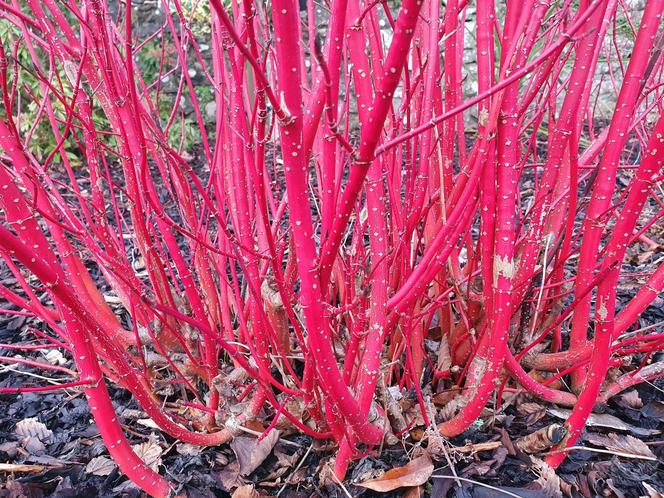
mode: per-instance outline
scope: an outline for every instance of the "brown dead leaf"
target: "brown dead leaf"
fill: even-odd
[[[461,474],[464,477],[473,477],[496,476],[503,464],[508,454],[508,450],[501,446],[494,451],[491,457],[487,460],[478,460],[474,461],[464,469]]]
[[[624,456],[631,455],[635,457],[639,457],[650,460],[657,461],[656,456],[644,442],[632,436],[616,434],[612,433],[607,435],[595,433],[587,433],[584,439],[593,445],[602,447],[610,451],[622,454]]]
[[[313,422],[309,413],[300,399],[293,399],[286,402],[286,410],[292,414],[295,418],[310,427],[315,428],[315,424]],[[284,435],[299,432],[299,431],[288,417],[281,415],[274,427]]]
[[[657,246],[657,247],[643,252],[632,258],[631,257],[632,261],[636,261],[636,265],[642,265],[655,254],[661,251],[661,246]]]
[[[412,439],[417,442],[422,440],[426,431],[425,430],[425,429],[421,427],[417,427],[410,430],[409,433]]]
[[[432,401],[436,407],[442,407],[455,398],[458,394],[458,390],[445,390],[447,391],[442,391],[434,395]]]
[[[371,481],[380,477],[386,472],[385,468],[378,465],[371,459],[362,459],[354,466],[350,480],[354,483]]]
[[[588,466],[586,477],[585,487],[583,489],[583,495],[587,497],[593,498],[603,493],[605,488],[605,484],[609,477],[611,471],[612,463],[609,461],[600,461],[596,462],[591,462]]]
[[[566,429],[561,424],[552,424],[520,438],[515,441],[515,446],[523,452],[530,454],[543,452],[561,441],[565,435]]]
[[[286,477],[285,482],[289,484],[301,484],[307,477],[310,473],[310,469],[303,467],[294,472],[291,473]]]
[[[535,380],[540,383],[544,383],[546,382],[549,387],[553,389],[561,389],[563,386],[561,379],[555,379],[554,381],[550,381],[550,378],[546,376],[540,372],[536,370],[532,370],[528,372],[529,376]]]
[[[230,445],[236,456],[240,466],[240,475],[245,476],[250,474],[260,466],[263,461],[267,458],[278,441],[280,434],[278,430],[272,430],[261,440],[254,438],[245,436],[241,436],[234,438]]]
[[[402,496],[402,498],[424,498],[425,495],[424,490],[422,486],[418,486],[414,487],[406,488]]]
[[[153,470],[157,471],[162,462],[161,455],[162,457],[162,449],[154,438],[149,438],[146,442],[132,446],[132,448],[138,457],[149,467]]]
[[[539,412],[546,407],[538,403],[532,402],[525,402],[523,403],[519,403],[516,408],[519,414],[524,415],[528,415]]]
[[[61,366],[66,365],[68,361],[60,351],[56,349],[52,349],[47,352],[44,356],[47,361],[52,365],[56,365]]]
[[[516,408],[518,413],[525,418],[524,423],[527,425],[531,425],[542,419],[546,414],[546,408],[538,403],[532,402],[528,402],[524,403],[520,403]]]
[[[86,473],[99,476],[108,476],[114,471],[117,466],[112,460],[105,456],[99,456],[94,458],[86,465],[85,470]]]
[[[538,479],[532,483],[532,488],[529,484],[528,488],[534,489],[538,486],[541,491],[541,496],[553,498],[562,498],[561,482],[562,481],[553,468],[541,461],[536,461],[536,470],[539,475]]]
[[[603,492],[603,496],[611,496],[611,498],[627,498],[623,491],[622,491],[620,486],[613,482],[613,479],[609,478],[605,480],[606,488]]]
[[[385,384],[385,380],[381,377],[379,382],[377,391],[379,399],[385,411],[388,421],[394,432],[403,432],[407,427],[407,423],[403,415],[402,409],[396,398],[392,394]]]
[[[591,491],[590,487],[591,487],[589,480],[589,475],[577,474],[575,477],[575,484],[579,494],[585,498],[594,498],[595,494]]]
[[[238,487],[241,483],[239,473],[239,464],[235,459],[217,473],[217,478],[222,485],[226,490],[230,490]]]
[[[334,464],[331,456],[327,456],[322,459],[319,463],[314,472],[318,477],[319,483],[323,486],[333,485],[338,486],[338,480],[334,474],[333,468]],[[290,477],[285,480],[290,483],[295,483]],[[302,468],[299,470],[303,470]]]
[[[449,371],[452,366],[452,361],[448,339],[448,335],[442,335],[439,347],[437,363],[437,367],[438,371],[444,372]]]
[[[259,422],[260,421],[250,419],[244,422],[244,427],[253,431],[261,433],[265,431],[265,426]]]
[[[413,427],[426,427],[426,423],[425,425],[421,405],[414,403],[407,408],[404,408],[402,412],[405,419],[411,422]]]
[[[500,441],[504,447],[508,450],[508,454],[511,456],[517,456],[517,451],[513,441],[508,432],[508,431],[503,428],[499,428],[500,436]]]
[[[643,406],[643,402],[640,397],[638,391],[634,390],[630,390],[620,395],[615,398],[618,403],[622,406],[636,410],[640,410]]]
[[[256,490],[252,484],[242,486],[238,487],[232,494],[232,498],[258,498],[261,496]]]
[[[462,471],[461,476],[465,478],[479,477],[483,477],[490,473],[492,469],[493,460],[486,461],[482,460],[478,460],[471,463]]]
[[[295,466],[299,460],[301,453],[300,451],[297,451],[291,455],[279,450],[280,449],[275,449],[274,455],[277,457],[277,466],[289,468]]]
[[[403,467],[399,467],[388,471],[379,478],[359,483],[358,486],[380,492],[388,492],[399,488],[419,486],[425,484],[431,476],[434,470],[434,466],[429,456],[426,455],[413,460]]]
[[[268,486],[276,485],[277,482],[280,482],[282,477],[288,473],[290,473],[290,469],[285,467],[277,467],[272,471],[268,473],[268,474],[261,478],[259,482],[261,486]],[[274,467],[271,464],[269,467],[270,468]]]
[[[27,487],[18,481],[9,478],[4,485],[5,486],[0,488],[8,498],[28,498],[30,494]]]

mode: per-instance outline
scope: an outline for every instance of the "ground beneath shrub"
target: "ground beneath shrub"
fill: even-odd
[[[589,449],[573,451],[557,473],[541,470],[538,457],[522,452],[515,443],[520,439],[559,421],[560,410],[539,404],[520,395],[512,405],[499,414],[490,413],[466,434],[449,442],[424,434],[423,428],[415,428],[398,443],[366,456],[352,466],[344,483],[335,482],[329,470],[334,450],[331,445],[298,435],[268,436],[258,443],[253,435],[240,436],[231,445],[209,448],[200,448],[174,441],[151,427],[151,423],[124,391],[113,390],[113,399],[129,438],[139,454],[191,497],[255,497],[267,495],[290,497],[310,497],[379,496],[383,494],[357,485],[378,477],[373,485],[375,490],[402,484],[423,484],[395,489],[388,496],[476,497],[513,496],[534,498],[547,496],[618,497],[658,496],[655,491],[664,492],[664,442],[660,434],[664,427],[664,407],[661,384],[642,386],[612,401],[588,428],[580,445]],[[70,390],[66,393],[0,397],[0,469],[0,497],[12,498],[118,496],[142,496],[110,460],[81,393]],[[380,476],[384,471],[405,465],[413,459],[414,464],[401,470],[392,481]],[[0,340],[4,341],[12,330],[3,329]]]
[[[565,410],[539,402],[522,393],[514,395],[499,411],[488,406],[481,419],[460,437],[447,441],[424,429],[414,393],[405,390],[399,403],[408,419],[417,420],[409,432],[352,464],[344,483],[336,483],[330,471],[335,449],[331,444],[301,436],[286,427],[257,443],[256,436],[270,424],[272,413],[246,427],[252,432],[238,437],[229,445],[203,449],[175,441],[161,433],[124,390],[110,386],[114,404],[129,440],[143,459],[192,497],[217,497],[256,498],[260,496],[309,497],[380,496],[384,494],[358,485],[363,483],[376,489],[392,489],[386,496],[479,497],[507,496],[530,497],[563,496],[594,497],[659,497],[664,491],[664,381],[641,385],[612,399],[607,406],[595,413],[579,445],[585,449],[575,450],[555,474],[540,467],[542,453],[532,435],[563,422]],[[118,471],[97,431],[81,390],[70,389],[46,394],[0,395],[0,498],[81,497],[137,497],[143,495]],[[27,328],[43,326],[34,319],[0,314],[0,343],[19,342],[33,338]],[[37,371],[7,363],[0,365],[0,386],[43,385],[47,380],[25,376]],[[32,359],[73,369],[71,361],[54,350],[45,355],[38,352],[22,353]],[[640,319],[640,327],[664,321],[664,300],[660,297]],[[638,288],[625,280],[618,293],[626,301]],[[446,401],[434,395],[431,409],[438,419]],[[0,268],[0,281],[11,285],[11,274]],[[0,347],[0,356],[15,353]],[[385,477],[384,471],[398,469]],[[424,392],[435,393],[428,385]],[[641,360],[634,357],[632,367]]]
[[[664,380],[632,389],[615,398],[595,413],[577,447],[556,473],[540,465],[543,454],[541,431],[552,433],[568,413],[563,409],[542,403],[518,392],[497,411],[490,405],[479,420],[462,436],[446,441],[424,428],[414,392],[400,392],[400,406],[414,423],[409,432],[386,443],[380,450],[369,451],[352,465],[343,484],[336,481],[331,473],[335,449],[331,443],[316,441],[283,428],[258,442],[256,438],[270,423],[271,413],[246,428],[250,431],[221,447],[201,448],[176,441],[160,432],[126,392],[109,385],[115,406],[129,440],[141,457],[191,497],[216,497],[255,498],[266,495],[287,497],[416,496],[479,498],[502,496],[533,497],[664,497]],[[137,497],[143,494],[118,471],[97,431],[81,390],[70,389],[46,394],[0,395],[0,498],[81,497]],[[33,338],[26,328],[43,326],[31,318],[0,314],[0,343],[14,343]],[[46,381],[25,376],[34,371],[17,364],[0,364],[0,386],[43,385]],[[643,273],[661,260],[661,251],[653,250],[644,257],[629,259],[624,268],[625,273]],[[664,299],[660,296],[640,319],[640,327],[664,322]],[[54,351],[47,354],[23,352],[24,356],[73,369],[71,361]],[[623,278],[617,294],[623,306],[640,287],[636,279]],[[431,410],[437,419],[445,403],[429,385],[424,388],[432,396]],[[0,281],[11,286],[12,277],[5,267],[0,267]],[[662,240],[664,233],[650,234],[656,240]],[[0,356],[10,356],[10,351],[0,348]],[[634,357],[631,367],[637,366],[642,358]]]

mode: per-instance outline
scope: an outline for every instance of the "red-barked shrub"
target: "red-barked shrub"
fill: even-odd
[[[180,0],[162,1],[162,23],[153,33],[137,32],[132,1],[110,5],[103,0],[0,0],[0,254],[14,283],[0,286],[5,312],[39,317],[43,326],[30,329],[34,341],[0,345],[10,353],[58,348],[72,357],[78,374],[66,383],[1,387],[2,394],[83,388],[100,434],[121,470],[151,496],[169,496],[172,485],[138,459],[125,438],[107,391],[107,380],[127,390],[158,427],[173,438],[201,446],[226,443],[241,425],[260,414],[303,433],[338,443],[334,472],[342,479],[352,458],[380,445],[387,430],[402,434],[408,427],[390,427],[385,411],[389,385],[411,390],[420,402],[423,421],[448,438],[465,432],[490,401],[499,405],[515,389],[572,409],[563,441],[548,454],[548,464],[558,466],[577,439],[594,405],[639,382],[664,376],[663,361],[652,361],[664,346],[664,335],[655,323],[639,329],[637,319],[664,288],[664,263],[650,260],[636,276],[624,268],[625,255],[646,261],[664,209],[662,174],[664,155],[662,0],[648,0],[640,11],[619,0],[548,1],[430,0],[300,2],[293,0],[213,0],[184,8]],[[205,40],[191,31],[191,15],[200,6],[208,14]],[[431,394],[450,391],[442,422],[431,412]],[[623,278],[637,279],[638,289],[628,302],[616,299]],[[184,151],[186,133],[198,135],[200,159]],[[34,149],[38,134],[50,136],[52,145],[42,154]],[[249,403],[241,416],[229,417],[229,404]],[[155,69],[149,75],[141,61],[148,46]],[[11,354],[0,361],[34,365]],[[597,117],[598,103],[613,110]],[[187,120],[181,102],[192,107]],[[164,93],[167,79],[175,93]]]

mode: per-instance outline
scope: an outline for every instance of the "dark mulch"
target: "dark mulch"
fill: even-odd
[[[504,445],[494,450],[465,455],[450,453],[457,476],[497,487],[521,497],[558,496],[604,496],[627,497],[649,496],[643,486],[644,482],[659,490],[664,490],[664,449],[660,433],[644,437],[640,430],[664,430],[664,406],[660,384],[640,386],[637,391],[644,406],[640,409],[627,409],[613,400],[605,411],[632,426],[627,432],[611,428],[588,428],[588,433],[628,434],[646,441],[658,461],[637,460],[587,451],[574,451],[558,471],[559,480],[537,479],[532,458],[525,454],[511,451],[510,442],[557,421],[548,413],[531,425],[513,406],[491,424],[489,417],[485,427],[478,427],[450,442],[456,446],[502,439]],[[44,471],[4,475],[6,482],[0,481],[0,497],[45,497],[142,496],[113,466],[108,475],[96,475],[86,467],[92,459],[108,454],[98,434],[82,395],[78,393],[38,394],[0,397],[0,462],[44,465]],[[286,486],[281,496],[294,497],[322,496],[339,497],[347,496],[341,486],[322,479],[333,454],[331,447],[302,436],[291,436],[286,439],[300,446],[279,442],[258,469],[244,478],[239,478],[235,455],[229,446],[202,449],[179,444],[155,430],[137,423],[133,414],[141,412],[125,391],[113,389],[113,399],[119,414],[131,414],[120,419],[128,426],[127,434],[132,444],[155,441],[161,451],[160,472],[188,492],[189,496],[226,497],[241,483],[252,483],[261,494],[276,494],[286,480],[293,483]],[[352,484],[379,475],[381,471],[407,464],[409,457],[427,444],[408,437],[401,444],[385,448],[381,454],[370,455],[351,466],[345,488],[351,495],[368,497],[381,495]],[[457,487],[446,459],[440,456],[433,475],[421,489],[426,496],[439,497],[449,496],[480,497],[499,496],[497,491],[464,481]],[[16,424],[33,416],[53,432],[52,440],[36,451],[15,433]],[[402,489],[394,492],[390,496],[404,496]],[[541,482],[549,482],[551,489],[541,487]],[[302,463],[302,457],[311,446],[308,457]],[[9,384],[5,375],[0,385]]]

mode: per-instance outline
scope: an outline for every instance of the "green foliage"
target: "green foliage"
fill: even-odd
[[[60,121],[59,132],[63,132],[65,125],[65,115],[62,102],[40,83],[38,76],[40,69],[36,67],[19,29],[8,22],[0,19],[0,42],[10,52],[6,54],[10,60],[8,75],[10,85],[16,84],[17,96],[12,112],[14,121],[22,134],[28,134],[31,130],[30,151],[38,161],[44,160],[59,143],[49,120],[48,109],[36,103],[44,97],[44,92],[48,92],[50,105],[55,118]],[[180,65],[170,31],[165,30],[162,36],[154,37],[141,46],[135,55],[137,68],[148,88],[162,76],[159,98],[159,118],[163,127],[177,104],[173,87],[177,88],[181,69],[177,69],[170,77],[170,86],[163,79],[164,73]],[[211,14],[208,3],[192,0],[183,0],[182,7],[190,31],[197,40],[208,40],[211,34],[210,23]],[[169,143],[176,148],[183,147],[185,151],[201,141],[195,122],[195,117],[188,114],[182,119],[182,109],[178,113],[168,132]],[[51,84],[66,98],[72,98],[74,91],[64,68],[60,66],[53,67],[49,60],[38,60],[42,71],[50,75]],[[72,129],[61,150],[73,165],[81,164],[80,152],[72,134],[77,132]],[[195,85],[195,91],[202,111],[207,103],[214,100],[214,94],[210,85]],[[96,108],[93,115],[97,129],[110,132],[110,125],[101,108]],[[210,133],[214,134],[214,124],[202,113]],[[99,137],[109,145],[113,145],[113,136],[109,134]],[[150,98],[155,101],[157,85],[150,89]],[[192,62],[196,60],[194,52],[190,47],[188,56]],[[0,117],[5,118],[7,110],[0,105]],[[172,6],[174,19],[180,17]],[[191,102],[185,88],[184,98]],[[57,154],[53,159],[57,163],[61,159]],[[16,46],[15,61],[12,52]],[[142,38],[150,34],[142,33]]]
[[[209,39],[211,34],[210,21],[212,15],[210,9],[209,3],[193,0],[183,0],[182,2],[183,12],[186,18],[188,18],[189,28],[196,39]],[[226,0],[223,2],[228,9],[231,3],[230,0]]]
[[[634,41],[634,33],[632,28],[627,18],[620,17],[616,19],[614,27],[616,33],[619,37],[623,37],[632,42]]]
[[[8,84],[16,87],[16,96],[12,110],[12,120],[24,136],[32,130],[31,139],[29,143],[31,154],[39,161],[44,160],[59,143],[48,118],[49,109],[45,106],[40,107],[37,103],[47,91],[49,95],[49,102],[54,116],[63,123],[60,132],[64,127],[65,115],[63,103],[53,96],[51,92],[41,84],[38,75],[39,71],[52,73],[51,84],[65,95],[73,95],[73,90],[63,67],[51,67],[49,60],[39,60],[40,68],[36,66],[18,28],[5,21],[0,21],[0,41],[6,50],[11,46],[12,53],[5,54],[9,58]],[[75,165],[80,163],[80,157],[76,154],[77,147],[71,136],[65,140],[61,152]],[[3,119],[8,116],[4,105],[0,110],[0,115]]]

